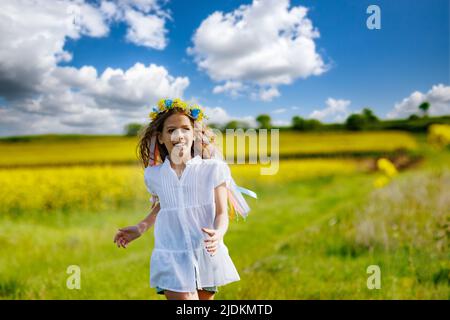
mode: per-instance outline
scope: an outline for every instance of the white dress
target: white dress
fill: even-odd
[[[221,286],[241,279],[228,253],[228,249],[222,240],[219,244],[215,255],[211,256],[206,249],[204,241],[209,236],[200,229],[205,228],[214,229],[215,211],[214,188],[224,182],[229,186],[232,180],[229,167],[224,161],[216,159],[202,159],[199,155],[186,162],[186,166],[180,178],[171,167],[168,156],[162,164],[145,168],[144,178],[147,189],[150,193],[158,196],[160,204],[160,209],[154,225],[154,233],[155,243],[150,262],[150,288],[158,287],[177,292],[193,292],[204,287]]]

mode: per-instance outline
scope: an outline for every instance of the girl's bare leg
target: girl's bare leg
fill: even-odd
[[[200,301],[201,300],[214,300],[214,297],[215,293],[209,291],[203,290],[197,290],[198,296]]]
[[[199,297],[197,292],[177,292],[166,290],[165,289],[164,293],[168,301],[169,300],[199,300]]]

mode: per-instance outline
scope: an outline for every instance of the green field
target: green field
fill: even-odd
[[[399,145],[423,156],[423,161],[404,169],[385,188],[375,188],[373,182],[379,174],[368,168],[364,159],[341,158],[288,160],[281,160],[279,175],[271,177],[260,177],[257,166],[232,165],[232,171],[238,183],[255,191],[259,200],[247,198],[252,210],[247,220],[231,221],[225,241],[242,280],[220,288],[215,299],[448,299],[449,260],[448,255],[448,235],[450,199],[450,149],[435,150],[427,146],[425,136],[400,133],[387,145],[382,136],[345,135],[346,143],[330,143],[341,140],[329,132],[326,137],[281,135],[282,153],[320,152],[334,154],[338,151],[394,151]],[[142,169],[135,165],[124,165],[122,161],[134,161],[134,147],[132,138],[109,137],[91,138],[76,142],[82,146],[75,148],[75,140],[1,142],[2,165],[9,166],[20,163],[19,168],[0,169],[2,188],[0,203],[2,207],[0,241],[2,251],[0,263],[0,299],[166,299],[149,288],[149,263],[153,242],[152,229],[125,249],[119,249],[112,243],[116,228],[137,223],[149,210],[148,196],[143,185]],[[66,286],[68,265],[78,265],[81,269],[81,290],[69,290]],[[366,270],[369,265],[379,265],[381,272],[381,289],[368,289],[366,283],[368,276]],[[71,162],[84,163],[84,167],[57,167]],[[26,168],[28,164],[46,164],[45,168]],[[292,141],[302,141],[301,145],[294,147]]]

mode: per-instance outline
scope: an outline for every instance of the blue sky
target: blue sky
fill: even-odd
[[[159,3],[158,9],[171,17],[165,19],[165,38],[167,42],[164,48],[158,49],[131,42],[125,38],[130,26],[121,19],[107,23],[109,31],[100,37],[82,34],[76,39],[65,37],[63,49],[73,57],[57,63],[57,67],[73,67],[78,70],[84,66],[91,66],[95,68],[99,77],[106,68],[127,70],[139,62],[147,66],[151,64],[164,67],[172,77],[189,78],[189,84],[182,90],[184,99],[192,99],[209,108],[219,108],[225,112],[228,118],[244,117],[248,119],[262,113],[269,113],[277,123],[288,123],[294,114],[310,118],[314,113],[325,122],[342,120],[350,113],[369,105],[379,117],[402,117],[410,114],[414,104],[428,98],[437,106],[435,114],[450,114],[449,85],[449,4],[448,0],[418,1],[397,0],[389,1],[340,0],[336,1],[289,1],[288,10],[299,6],[308,8],[306,17],[321,35],[312,39],[317,54],[326,67],[320,74],[291,75],[291,83],[259,84],[246,74],[219,81],[212,79],[213,65],[210,70],[201,69],[195,55],[188,54],[187,47],[197,47],[193,37],[200,26],[213,12],[232,13],[242,5],[254,6],[253,1],[224,0],[194,0],[188,1],[172,0]],[[381,30],[370,30],[366,27],[367,7],[373,3],[381,8]],[[224,84],[227,80],[239,82],[251,86],[234,97],[229,92],[213,93],[215,87]],[[8,97],[0,91],[0,106],[5,109],[16,108],[22,112],[34,113],[32,107],[20,107],[20,99]],[[279,93],[268,99],[258,99],[257,90],[274,86]],[[66,121],[75,131],[79,128],[84,130],[88,127],[72,121]],[[322,113],[326,108],[336,108],[337,112]],[[90,1],[94,8],[99,6],[99,1]],[[54,129],[64,132],[64,125]],[[15,132],[14,126],[9,126],[9,132]],[[71,87],[71,91],[77,91],[77,87]],[[38,132],[46,131],[35,127]],[[8,133],[3,130],[0,134],[4,135]],[[396,103],[398,110],[394,112]]]

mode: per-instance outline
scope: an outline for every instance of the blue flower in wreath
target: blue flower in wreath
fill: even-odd
[[[172,100],[168,99],[167,99],[164,101],[165,103],[166,108],[171,108],[172,106]]]
[[[152,111],[158,113],[159,111],[158,107],[153,107]]]
[[[200,113],[200,109],[196,108],[194,109],[193,109],[190,111],[191,115],[194,119],[197,119]]]

